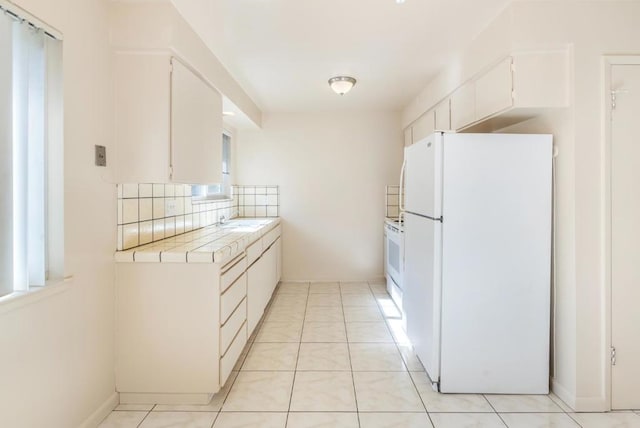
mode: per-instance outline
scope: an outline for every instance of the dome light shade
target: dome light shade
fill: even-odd
[[[330,78],[328,82],[333,91],[338,94],[343,95],[351,90],[356,83],[356,79],[352,77],[346,76],[338,76]]]

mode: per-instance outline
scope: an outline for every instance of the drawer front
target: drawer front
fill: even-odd
[[[278,225],[278,226],[264,235],[262,239],[263,243],[263,249],[267,249],[281,234],[281,225]]]
[[[247,341],[246,322],[240,330],[225,354],[224,354],[220,360],[220,383],[221,387],[224,385],[243,350]]]
[[[244,257],[234,264],[221,275],[220,293],[222,293],[230,286],[245,272],[247,265],[247,259]]]
[[[246,298],[240,304],[235,311],[221,328],[220,333],[220,349],[222,354],[224,354],[240,328],[245,323],[247,314],[246,309]]]
[[[247,258],[247,264],[250,265],[256,260],[259,258],[262,253],[263,250],[262,239],[258,239],[255,243],[251,244],[246,250]]]
[[[246,273],[239,277],[235,283],[228,288],[226,290],[221,296],[220,301],[220,320],[221,324],[224,324],[241,301],[245,298],[247,290],[247,277]]]

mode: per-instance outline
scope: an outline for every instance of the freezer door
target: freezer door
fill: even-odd
[[[443,133],[435,133],[424,139],[419,141],[405,149],[405,160],[406,164],[405,175],[405,211],[433,218],[441,218],[442,192],[442,149]]]
[[[403,308],[405,316],[406,331],[416,353],[433,382],[437,382],[440,375],[440,325],[441,303],[441,238],[442,223],[407,213],[405,220],[405,268],[403,292]]]

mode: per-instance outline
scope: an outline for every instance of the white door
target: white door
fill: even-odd
[[[405,158],[406,164],[404,182],[405,186],[404,207],[405,211],[438,219],[441,215],[442,163],[442,134],[435,133],[405,149]]]
[[[637,306],[640,301],[640,260],[638,246],[640,239],[640,127],[638,116],[640,109],[640,65],[613,65],[611,69],[611,86],[613,90],[618,90],[612,115],[611,164],[611,263],[612,299],[612,345],[616,350],[616,361],[612,368],[612,409],[640,409],[640,311]]]
[[[407,214],[404,221],[405,257],[405,268],[403,282],[403,308],[405,315],[405,322],[407,335],[415,351],[433,382],[438,382],[440,370],[440,317],[441,295],[441,223],[411,214]]]

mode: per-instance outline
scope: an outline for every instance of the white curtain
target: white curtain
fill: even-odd
[[[12,166],[13,186],[13,291],[27,290],[29,286],[41,286],[45,284],[45,143],[45,101],[44,96],[45,80],[44,34],[41,30],[37,30],[24,21],[14,21],[12,25],[12,68],[13,162]]]
[[[0,296],[13,292],[13,240],[12,225],[13,221],[12,196],[12,103],[12,28],[14,20],[5,14],[0,14]]]

